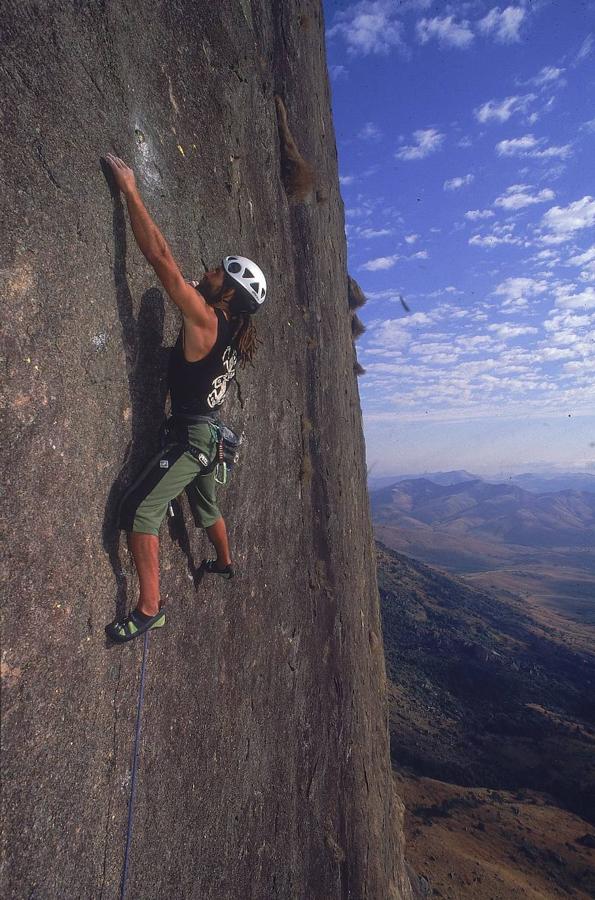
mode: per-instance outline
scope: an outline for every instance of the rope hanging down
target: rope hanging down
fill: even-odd
[[[120,892],[120,900],[125,900],[127,878],[128,874],[130,849],[132,840],[134,807],[139,750],[140,746],[141,722],[144,693],[144,688],[149,632],[148,629],[144,635],[143,651],[139,694],[137,706],[134,744],[130,794],[129,800],[126,842]]]

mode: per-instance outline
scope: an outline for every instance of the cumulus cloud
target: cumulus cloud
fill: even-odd
[[[341,185],[349,185],[353,183],[354,181],[354,176],[352,175],[346,175],[344,176],[340,175],[339,177],[339,181]]]
[[[494,291],[494,295],[504,298],[502,304],[502,309],[508,312],[520,311],[528,307],[530,299],[543,293],[548,290],[548,283],[543,280],[538,280],[526,277],[509,277],[499,284]]]
[[[393,229],[383,228],[379,229],[369,228],[362,228],[357,231],[358,236],[367,239],[379,237],[386,236],[393,234]]]
[[[525,17],[525,11],[519,7],[509,6],[502,10],[498,7],[495,7],[482,19],[478,23],[479,30],[485,34],[492,34],[497,41],[504,43],[512,43],[520,40],[519,30]]]
[[[595,245],[594,245],[582,253],[574,255],[568,259],[568,264],[582,267],[581,268],[580,277],[582,281],[595,281]]]
[[[565,286],[558,289],[556,303],[557,306],[564,309],[581,310],[595,309],[595,287],[589,286],[582,290],[577,291],[576,286]]]
[[[424,44],[433,39],[437,39],[441,45],[462,48],[469,46],[475,38],[466,20],[458,23],[454,20],[454,16],[450,15],[443,18],[436,17],[431,19],[423,18],[417,24],[417,35],[420,42]]]
[[[542,229],[541,242],[548,244],[555,244],[562,243],[572,238],[577,231],[595,226],[595,198],[587,195],[565,207],[555,206],[548,210],[543,216],[541,222]]]
[[[395,154],[396,157],[403,160],[413,160],[422,159],[441,148],[444,139],[444,135],[433,128],[415,130],[413,136],[415,143],[407,146],[401,147]]]
[[[419,237],[419,234],[414,233],[405,236],[405,241],[409,244],[414,244]]]
[[[513,245],[519,245],[523,243],[521,239],[512,235],[512,229],[507,229],[503,226],[496,226],[491,234],[485,235],[476,234],[471,237],[468,242],[471,246],[493,247],[504,244]]]
[[[443,188],[446,191],[454,191],[464,186],[471,184],[474,179],[474,175],[468,174],[464,176],[460,176],[444,181]]]
[[[496,149],[499,155],[503,156],[520,155],[526,155],[534,149],[538,147],[539,143],[533,135],[529,134],[522,137],[501,141],[496,145]]]
[[[554,191],[548,188],[545,188],[536,193],[531,193],[532,188],[528,185],[519,184],[508,187],[505,192],[494,201],[494,205],[510,210],[517,210],[532,205],[548,201],[553,199],[555,195]]]
[[[487,209],[483,210],[477,210],[469,210],[465,212],[465,216],[468,220],[473,221],[481,220],[491,218],[495,215],[493,211]]]
[[[528,134],[521,137],[508,140],[502,140],[496,146],[496,152],[501,156],[514,156],[538,158],[549,158],[553,157],[566,158],[572,153],[572,146],[570,145],[544,147],[545,139],[543,138],[538,139],[532,134]]]
[[[511,96],[499,101],[495,100],[489,100],[474,110],[474,114],[478,121],[482,123],[486,123],[491,121],[504,122],[508,120],[515,112],[526,112],[527,108],[532,101],[536,99],[536,95],[531,93],[520,96]]]
[[[516,338],[525,335],[538,333],[538,329],[531,326],[518,326],[508,323],[501,324],[493,324],[488,326],[488,330],[495,333],[499,338],[504,340]]]
[[[404,49],[403,26],[398,17],[399,11],[398,6],[390,0],[362,0],[335,14],[333,26],[326,32],[329,39],[339,35],[346,41],[348,55],[388,54],[393,48]]]
[[[376,258],[368,261],[361,266],[360,269],[371,271],[385,270],[393,267],[399,258],[399,254],[394,254],[390,256]]]

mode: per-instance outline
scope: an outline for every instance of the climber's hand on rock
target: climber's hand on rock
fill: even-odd
[[[122,159],[108,152],[105,158],[110,165],[117,187],[126,195],[132,192],[136,189],[136,184],[134,172]]]

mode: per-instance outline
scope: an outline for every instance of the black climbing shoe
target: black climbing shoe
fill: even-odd
[[[204,559],[200,567],[205,571],[211,574],[217,574],[228,579],[234,578],[234,571],[231,565],[229,563],[223,570],[218,567],[216,559]]]
[[[160,610],[155,616],[147,618],[141,618],[134,609],[130,614],[120,621],[116,620],[106,626],[105,630],[108,637],[115,643],[122,643],[127,642],[143,634],[150,629],[162,627],[165,623],[165,614],[164,610]]]

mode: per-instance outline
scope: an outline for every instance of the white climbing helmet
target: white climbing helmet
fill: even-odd
[[[241,256],[227,256],[221,261],[227,277],[232,281],[247,311],[253,314],[259,310],[266,297],[266,282],[264,274],[258,265],[249,259]]]

